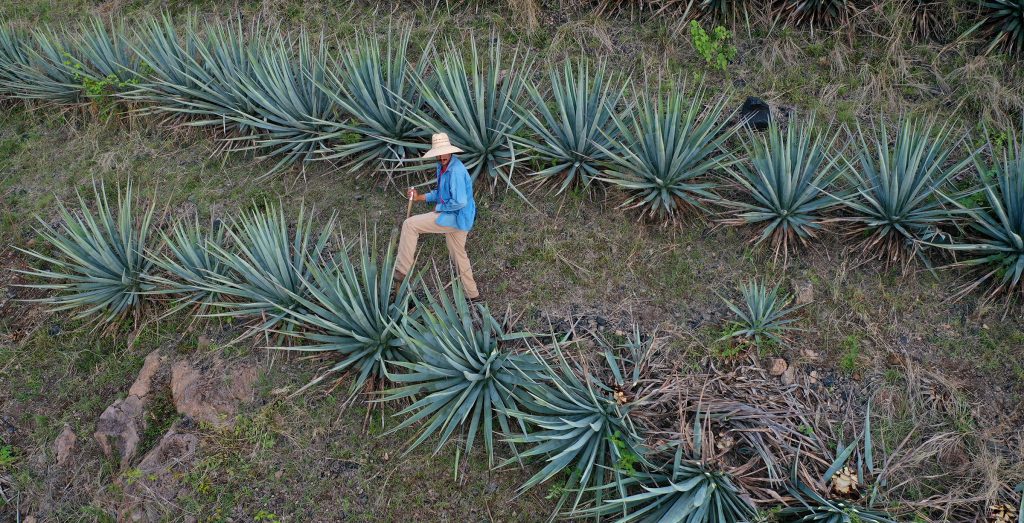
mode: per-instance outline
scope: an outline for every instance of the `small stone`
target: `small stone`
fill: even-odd
[[[774,358],[771,365],[770,372],[771,375],[776,377],[781,376],[788,370],[789,365],[784,359],[780,358]]]
[[[820,357],[819,356],[818,352],[810,349],[804,349],[802,352],[803,356],[810,360],[816,360]]]
[[[212,345],[212,340],[204,335],[200,335],[197,340],[197,349],[204,350],[210,348]]]
[[[813,284],[808,281],[802,281],[792,280],[792,286],[795,294],[797,306],[802,306],[810,303],[814,301],[814,297]]]
[[[61,330],[62,330],[60,325],[58,324],[54,324],[49,327],[48,331],[48,335],[51,337],[55,337],[60,334]]]
[[[29,515],[22,519],[22,523],[37,523],[37,520],[35,516]]]
[[[54,450],[56,457],[56,461],[57,465],[62,466],[66,465],[76,449],[77,445],[77,436],[69,425],[65,424],[64,428],[54,443]]]
[[[781,375],[780,379],[783,384],[788,385],[793,385],[796,381],[796,370],[795,366],[789,366],[785,372]]]
[[[144,399],[151,391],[153,379],[159,369],[161,361],[161,356],[159,350],[155,350],[147,356],[137,378],[129,390],[129,395],[133,395]]]

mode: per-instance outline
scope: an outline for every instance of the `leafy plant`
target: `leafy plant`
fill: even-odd
[[[965,266],[985,266],[985,272],[974,282],[961,291],[966,292],[986,282],[993,281],[990,295],[1022,289],[1021,280],[1024,270],[1024,142],[1013,135],[1011,143],[1003,148],[1001,159],[996,152],[994,162],[988,166],[976,157],[976,164],[981,180],[984,204],[967,206],[957,200],[950,201],[965,212],[972,236],[964,240],[940,246],[948,249],[969,254],[973,258],[959,263]]]
[[[982,9],[982,18],[969,32],[981,28],[984,32],[991,39],[986,52],[990,52],[994,49],[1001,48],[1009,52],[1019,53],[1024,51],[1024,0],[974,0]]]
[[[410,32],[407,28],[396,41],[388,39],[387,47],[382,49],[377,39],[366,36],[358,38],[354,46],[345,53],[335,67],[328,68],[325,78],[317,81],[317,85],[344,113],[352,118],[351,123],[342,123],[340,129],[324,137],[335,140],[322,159],[349,159],[348,168],[355,170],[380,161],[387,170],[393,168],[392,164],[407,159],[414,150],[405,144],[425,137],[426,131],[416,126],[408,116],[409,112],[420,110],[423,102],[413,79],[425,77],[429,53],[425,51],[418,62],[412,64],[407,60]]]
[[[638,108],[626,116],[613,116],[619,136],[611,138],[611,148],[598,146],[611,160],[602,179],[622,188],[632,194],[622,206],[630,208],[641,208],[644,215],[675,219],[686,209],[704,209],[703,201],[719,199],[711,190],[715,184],[704,176],[714,168],[723,165],[722,145],[732,136],[736,129],[728,123],[732,113],[726,113],[727,98],[724,94],[713,101],[707,101],[704,88],[699,88],[688,101],[679,89],[652,102],[648,97],[638,94]]]
[[[215,244],[208,244],[219,261],[227,268],[229,276],[211,275],[206,283],[207,292],[222,295],[224,299],[213,304],[224,311],[210,314],[215,317],[244,318],[257,318],[258,324],[250,333],[281,328],[287,333],[294,329],[295,323],[285,321],[289,316],[305,311],[305,303],[301,298],[308,297],[308,288],[305,282],[312,278],[312,266],[321,260],[333,230],[334,215],[316,233],[311,217],[306,216],[304,207],[300,209],[293,233],[289,233],[289,226],[281,206],[267,203],[260,207],[253,209],[235,219],[228,233],[233,245],[232,251]]]
[[[4,90],[10,95],[21,99],[68,104],[75,104],[80,102],[83,93],[78,71],[66,57],[68,47],[64,35],[56,32],[49,28],[41,28],[33,31],[27,36],[9,28],[4,38],[4,71],[0,75]]]
[[[888,126],[882,121],[877,132],[870,139],[858,128],[861,145],[859,153],[859,167],[850,165],[850,181],[854,188],[853,194],[843,199],[843,203],[854,215],[847,220],[855,223],[858,231],[866,235],[863,245],[865,250],[874,251],[878,257],[891,261],[917,256],[930,268],[931,264],[923,250],[926,245],[946,241],[941,227],[953,220],[953,214],[943,206],[944,190],[950,187],[950,182],[971,160],[973,153],[958,161],[950,160],[956,145],[950,143],[951,131],[949,127],[936,128],[934,121],[909,118],[902,122],[894,140],[890,140]],[[953,194],[954,199],[962,195]]]
[[[578,507],[585,493],[592,491],[596,494],[596,502],[600,505],[604,495],[604,487],[590,488],[596,485],[614,485],[621,496],[626,495],[622,482],[626,476],[616,465],[626,459],[642,463],[645,452],[641,444],[642,439],[629,416],[630,404],[616,401],[612,386],[601,381],[576,362],[570,363],[557,340],[550,349],[554,367],[538,353],[537,358],[546,370],[540,378],[523,373],[532,386],[524,388],[521,409],[508,413],[536,430],[511,438],[514,443],[535,444],[521,454],[522,458],[545,456],[546,464],[521,487],[526,490],[552,478],[564,471],[569,471],[558,506],[562,506],[575,490],[576,495],[572,505],[573,510]]]
[[[247,136],[253,131],[247,126],[229,117],[255,113],[254,101],[245,92],[242,81],[253,76],[255,61],[264,47],[265,30],[254,30],[249,40],[240,25],[206,24],[201,31],[193,20],[187,20],[180,36],[174,22],[167,14],[160,19],[151,19],[142,24],[138,38],[136,51],[153,73],[126,96],[131,99],[150,103],[147,111],[167,114],[192,127],[209,127],[228,134]]]
[[[454,283],[451,298],[443,291],[436,296],[428,293],[426,302],[416,306],[422,312],[414,317],[406,317],[402,330],[405,343],[415,356],[411,361],[394,363],[406,372],[388,374],[388,378],[400,385],[386,392],[385,399],[391,401],[415,398],[413,403],[399,412],[397,416],[408,416],[391,431],[397,431],[418,423],[424,423],[410,449],[415,448],[431,436],[438,435],[437,451],[443,446],[458,428],[467,431],[465,450],[468,455],[479,432],[483,438],[488,455],[489,463],[493,463],[495,421],[503,434],[513,434],[508,415],[518,408],[519,399],[533,383],[527,376],[534,376],[545,370],[532,352],[516,352],[508,343],[526,337],[528,333],[508,333],[483,304],[476,304],[477,321],[460,285]]]
[[[176,295],[176,305],[168,314],[175,312],[185,307],[194,307],[199,314],[205,314],[211,306],[223,299],[219,293],[210,288],[214,279],[231,279],[228,267],[213,253],[216,247],[225,247],[226,228],[216,222],[213,230],[207,233],[200,227],[197,217],[190,221],[177,221],[172,225],[170,234],[161,233],[168,253],[162,256],[152,255],[155,262],[163,274],[149,276],[154,285],[153,293]]]
[[[485,71],[474,40],[471,44],[468,69],[457,47],[452,42],[448,51],[434,60],[435,77],[431,80],[415,77],[427,108],[409,112],[408,117],[417,126],[437,132],[447,132],[453,145],[464,150],[458,155],[474,180],[483,172],[496,184],[499,179],[512,186],[510,166],[514,163],[514,155],[508,137],[519,132],[524,123],[514,109],[522,94],[528,64],[514,55],[510,63],[504,64],[500,41],[491,44]],[[408,147],[418,147],[422,144],[401,142]]]
[[[24,33],[4,23],[0,28],[0,93],[9,96],[16,97],[18,93],[19,71],[29,63],[29,58],[26,48],[27,37]]]
[[[705,62],[720,71],[725,72],[729,63],[734,59],[737,53],[736,47],[728,42],[733,35],[724,26],[716,26],[710,35],[705,31],[698,21],[691,19],[690,26],[691,41],[698,53]]]
[[[789,307],[793,297],[781,293],[778,285],[771,288],[761,282],[754,280],[739,286],[744,300],[741,306],[723,298],[727,306],[737,317],[728,333],[719,339],[738,338],[752,341],[756,347],[767,341],[782,345],[784,341],[782,335],[785,331],[794,330],[791,324],[796,320],[790,317],[797,307]]]
[[[781,5],[782,14],[789,17],[793,22],[815,26],[824,27],[844,22],[847,18],[852,5],[851,0],[782,0]]]
[[[610,158],[606,151],[615,149],[610,140],[616,137],[613,116],[622,99],[626,83],[615,86],[616,79],[607,72],[607,64],[598,63],[592,74],[589,62],[582,60],[573,64],[567,62],[560,76],[553,67],[549,72],[551,91],[551,107],[535,85],[526,83],[526,89],[535,108],[532,112],[521,106],[518,110],[531,135],[512,137],[515,142],[521,144],[547,167],[531,174],[541,180],[562,176],[558,194],[573,186],[589,187],[592,180],[600,174],[600,166]]]
[[[826,523],[896,523],[886,513],[869,507],[874,504],[879,489],[885,485],[884,480],[872,484],[866,496],[868,507],[862,506],[856,501],[864,496],[861,487],[865,477],[875,473],[869,407],[866,415],[863,433],[848,445],[838,442],[836,457],[819,482],[823,485],[830,484],[829,490],[838,497],[834,498],[820,493],[800,479],[795,473],[791,480],[790,494],[795,498],[796,503],[780,511],[778,517],[780,522],[787,523],[818,521]],[[856,469],[850,466],[851,457],[859,452]]]
[[[278,37],[257,41],[252,47],[247,57],[250,63],[250,75],[237,77],[235,87],[249,103],[227,116],[249,133],[231,139],[232,142],[252,143],[242,149],[261,150],[264,158],[278,158],[267,174],[275,173],[296,163],[304,164],[320,157],[339,125],[331,121],[339,108],[334,102],[333,97],[320,88],[327,74],[327,47],[322,40],[315,46],[303,32],[292,40]]]
[[[132,49],[126,27],[120,23],[115,23],[109,28],[99,19],[93,18],[88,25],[83,27],[80,35],[72,40],[72,45],[79,54],[73,65],[81,71],[81,80],[89,96],[109,96],[129,89],[136,85],[145,69]],[[66,58],[73,58],[70,54],[66,54]]]
[[[744,144],[744,154],[749,163],[738,158],[731,164],[730,173],[745,196],[749,196],[754,201],[723,200],[723,204],[739,213],[724,222],[731,225],[755,224],[761,226],[761,233],[751,240],[757,245],[771,238],[777,258],[780,253],[787,258],[792,243],[806,244],[822,227],[824,220],[823,213],[839,203],[830,186],[843,173],[839,166],[840,156],[833,153],[839,132],[828,135],[814,130],[814,117],[801,121],[791,121],[784,132],[774,120],[764,137],[749,132]]]
[[[300,289],[289,291],[290,297],[299,306],[283,309],[289,322],[296,326],[296,334],[305,344],[283,349],[305,352],[335,352],[342,358],[327,371],[302,388],[316,384],[334,373],[351,371],[355,377],[350,387],[354,395],[371,379],[385,376],[387,364],[408,360],[410,353],[399,328],[407,313],[413,279],[409,277],[396,286],[395,272],[396,258],[396,243],[393,235],[383,255],[379,254],[377,235],[369,239],[365,233],[360,239],[355,254],[351,248],[323,263],[315,257],[307,260],[308,277],[301,278]]]
[[[756,512],[727,474],[707,469],[704,465],[683,459],[682,446],[678,446],[673,461],[654,471],[644,471],[624,479],[622,487],[627,491],[638,492],[620,498],[606,500],[604,504],[573,514],[580,517],[591,516],[608,516],[614,518],[608,520],[623,523],[637,521],[654,522],[703,523],[730,523],[750,520]]]
[[[78,193],[79,207],[74,213],[58,201],[58,210],[62,223],[56,228],[37,216],[40,226],[36,230],[49,247],[56,250],[56,254],[50,255],[31,250],[17,249],[47,264],[45,268],[19,272],[41,279],[45,283],[25,284],[26,287],[46,290],[56,293],[34,301],[50,305],[52,311],[76,310],[75,318],[89,318],[101,323],[108,323],[132,313],[138,320],[145,293],[153,287],[148,280],[155,267],[148,253],[153,246],[150,237],[154,204],[139,213],[130,182],[123,190],[118,189],[116,207],[112,209],[102,183],[93,186],[96,203],[95,213]]]

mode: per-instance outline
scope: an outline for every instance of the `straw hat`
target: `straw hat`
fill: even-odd
[[[423,158],[433,158],[442,155],[463,152],[463,150],[455,146],[451,145],[450,141],[446,133],[432,134],[432,144],[431,149],[426,152],[423,156]]]

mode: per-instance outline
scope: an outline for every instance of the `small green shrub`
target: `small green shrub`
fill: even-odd
[[[716,26],[709,35],[697,21],[693,20],[690,25],[691,40],[698,53],[709,65],[718,70],[725,72],[729,63],[734,59],[737,53],[736,47],[729,42],[733,34],[722,26]]]

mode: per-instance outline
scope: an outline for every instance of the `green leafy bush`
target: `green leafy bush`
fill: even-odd
[[[710,35],[705,31],[698,21],[692,20],[690,24],[690,33],[692,42],[700,57],[704,59],[707,64],[720,71],[725,72],[729,64],[735,57],[737,53],[737,48],[729,43],[732,33],[722,26],[716,26]]]

